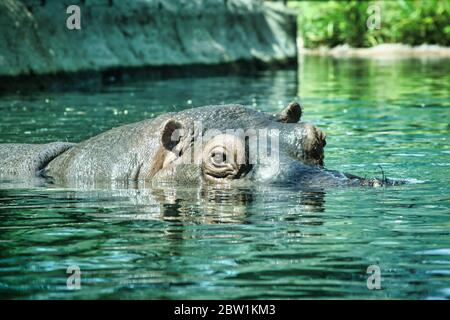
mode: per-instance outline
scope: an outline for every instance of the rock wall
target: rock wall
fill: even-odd
[[[80,0],[68,1],[52,0],[0,0],[0,76],[9,76],[47,75],[124,68],[224,64],[236,62],[244,62],[281,63],[296,60],[296,18],[280,4],[271,4],[258,0]],[[69,30],[66,26],[66,20],[69,15],[66,11],[68,4],[78,4],[81,9],[81,30]]]

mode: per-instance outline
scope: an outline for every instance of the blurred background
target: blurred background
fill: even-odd
[[[446,46],[450,45],[450,2],[443,0],[407,0],[347,1],[343,0],[337,1],[300,1],[288,1],[287,5],[298,10],[298,27],[299,35],[303,40],[305,47],[312,48],[322,45],[332,47],[345,44],[355,47],[367,47],[385,43],[401,43],[410,45],[435,44]],[[381,25],[379,29],[368,29],[366,23],[369,15],[368,8],[374,5],[379,6],[381,18]]]

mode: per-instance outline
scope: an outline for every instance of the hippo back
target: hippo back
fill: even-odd
[[[0,144],[0,178],[23,178],[36,176],[40,170],[46,167],[49,162],[59,155],[63,153],[74,145],[73,143],[61,142],[52,142],[54,143],[42,144]]]

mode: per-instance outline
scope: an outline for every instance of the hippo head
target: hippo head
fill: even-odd
[[[280,114],[267,114],[239,105],[226,105],[197,108],[170,115],[162,124],[161,147],[154,160],[154,165],[149,175],[153,182],[166,182],[195,183],[199,181],[217,184],[238,184],[250,182],[298,180],[306,177],[311,170],[318,170],[323,166],[325,141],[325,134],[313,125],[301,122],[302,109],[298,103],[290,103]]]

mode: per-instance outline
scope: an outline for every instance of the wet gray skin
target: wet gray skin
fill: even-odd
[[[345,185],[363,185],[376,186],[394,183],[385,179],[364,179],[353,175],[327,170],[323,167],[324,161],[325,134],[311,124],[300,122],[302,110],[298,103],[292,103],[279,114],[272,115],[239,105],[224,105],[200,107],[175,113],[168,113],[155,118],[115,128],[77,144],[58,142],[44,145],[0,144],[0,177],[26,177],[41,175],[51,178],[56,182],[70,185],[100,181],[149,181],[153,184],[168,183],[196,185],[205,183],[210,184],[243,185],[258,183],[293,184],[305,187],[321,187]],[[251,157],[257,153],[261,129],[273,134],[278,134],[279,139],[278,158],[265,161]],[[269,151],[276,150],[276,145],[268,141]],[[270,140],[270,133],[266,140]]]

